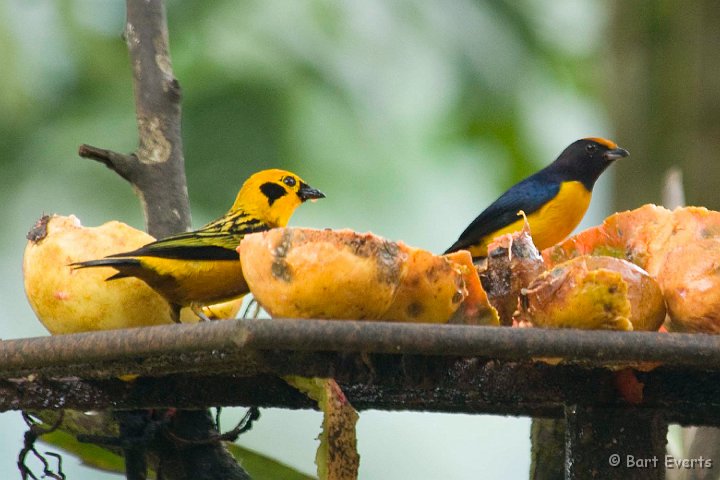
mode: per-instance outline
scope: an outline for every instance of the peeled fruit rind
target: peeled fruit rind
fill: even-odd
[[[639,267],[621,259],[599,256],[581,256],[560,264],[536,278],[523,293],[520,303],[520,312],[516,320],[530,322],[535,326],[545,327],[624,330],[657,330],[664,320],[666,311],[663,297],[657,282]]]
[[[682,207],[672,211],[652,205],[646,205],[635,210],[617,213],[607,218],[602,225],[584,231],[558,245],[545,250],[543,254],[547,262],[553,265],[582,254],[607,254],[626,259],[646,270],[656,280],[666,299],[669,319],[668,331],[720,333],[720,276],[718,272],[720,264],[720,212],[709,210],[703,207]]]
[[[524,291],[520,302],[521,308],[516,318],[520,323],[528,322],[536,327],[547,328],[568,328],[622,330],[632,330],[632,325],[629,319],[631,308],[626,295],[627,286],[619,273],[604,269],[580,272],[561,268],[540,276]]]
[[[449,322],[454,324],[477,325],[496,326],[500,325],[500,320],[498,312],[489,300],[488,295],[484,289],[480,280],[477,269],[473,262],[470,252],[463,250],[444,255],[443,256],[460,268],[467,293],[465,298],[459,308],[454,313]]]
[[[348,230],[335,231],[292,228],[281,228],[248,235],[242,241],[239,249],[244,275],[256,300],[274,317],[379,320],[442,323],[448,322],[468,295],[464,277],[469,269],[445,256],[439,256],[367,233],[361,234]]]
[[[664,292],[670,319],[666,327],[671,331],[711,333],[720,333],[720,237],[695,241],[683,246],[679,246],[668,252],[658,274],[658,280]]]
[[[663,242],[670,232],[669,223],[672,215],[671,211],[664,208],[649,204],[634,210],[616,213],[606,218],[600,226],[589,228],[555,246],[545,249],[542,253],[548,266],[551,267],[568,260],[583,255],[608,256],[625,259],[645,269],[649,258],[656,249],[656,245]]]
[[[357,451],[356,425],[359,416],[335,380],[324,378],[306,378],[295,376],[289,376],[284,378],[287,383],[296,388],[317,402],[319,409],[323,414],[322,431],[318,437],[319,443],[315,459],[319,480],[349,480],[357,478],[360,458]]]
[[[498,312],[502,325],[511,325],[513,315],[517,308],[519,296],[523,288],[527,287],[538,275],[545,271],[545,265],[542,257],[532,241],[529,225],[526,220],[523,230],[514,233],[503,235],[493,240],[488,247],[488,256],[485,263],[477,267],[483,287],[486,292],[490,302]]]
[[[611,257],[599,256],[585,256],[569,261],[571,262],[584,263],[590,270],[603,268],[618,272],[627,286],[627,297],[631,306],[630,320],[633,326],[633,330],[640,331],[657,331],[664,321],[666,316],[666,307],[662,292],[657,282],[645,271],[639,267],[625,260]]]
[[[170,306],[163,298],[143,282],[134,278],[125,278],[108,282],[104,280],[117,272],[111,268],[99,268],[76,270],[71,267],[71,263],[100,258],[110,254],[135,249],[155,239],[149,235],[117,221],[108,222],[99,227],[83,227],[75,216],[44,216],[28,235],[29,240],[23,258],[24,286],[30,305],[44,326],[53,334],[61,334],[172,323],[172,312]]]

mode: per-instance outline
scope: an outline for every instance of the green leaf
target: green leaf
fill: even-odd
[[[103,447],[94,444],[79,442],[72,434],[59,430],[40,436],[40,441],[78,457],[87,466],[100,470],[117,473],[124,473],[125,470],[123,457]]]
[[[226,445],[231,454],[250,475],[253,480],[274,480],[278,479],[289,480],[315,480],[315,477],[310,476],[300,472],[269,457],[233,443],[228,443]]]
[[[39,439],[44,443],[50,445],[79,458],[86,466],[104,471],[123,474],[125,470],[123,457],[103,447],[88,443],[79,442],[73,434],[58,430],[44,435]],[[266,456],[235,444],[229,443],[225,445],[233,456],[251,476],[253,480],[275,480],[281,478],[285,480],[314,480],[314,477],[309,476]],[[155,478],[154,472],[150,471],[149,478]]]

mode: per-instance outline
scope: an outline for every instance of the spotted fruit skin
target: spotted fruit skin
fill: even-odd
[[[659,285],[649,274],[634,264],[618,258],[586,255],[574,258],[558,265],[539,276],[523,291],[516,320],[541,327],[656,331],[664,321],[666,314],[665,302]]]
[[[440,256],[368,233],[359,233],[348,230],[319,230],[295,228],[281,228],[245,236],[239,248],[243,273],[256,300],[274,317],[374,320],[427,323],[448,323],[469,295],[466,275],[475,274],[477,288],[481,288],[474,269],[457,262],[454,256]],[[463,323],[466,317],[481,318],[480,313],[473,311],[463,313]]]
[[[720,212],[692,206],[670,210],[653,205],[645,205],[634,210],[613,214],[604,221],[602,225],[585,230],[561,243],[542,252],[547,264],[552,267],[569,259],[582,255],[608,255],[628,260],[645,270],[658,284],[665,298],[667,308],[668,320],[665,325],[669,331],[720,334]]]
[[[98,227],[83,227],[77,217],[53,215],[42,218],[28,235],[28,241],[23,258],[24,287],[29,302],[37,317],[51,334],[65,334],[98,330],[106,330],[173,323],[173,312],[167,301],[143,282],[134,278],[126,278],[109,281],[105,280],[117,272],[111,268],[75,269],[69,265],[76,262],[101,258],[114,253],[135,249],[154,240],[152,236],[118,221],[108,222]]]

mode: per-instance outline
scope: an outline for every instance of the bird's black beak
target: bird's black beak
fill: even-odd
[[[297,194],[303,202],[307,200],[325,198],[325,195],[320,191],[308,185],[301,181],[300,187]]]
[[[609,162],[625,157],[629,156],[629,151],[619,147],[608,151],[603,154],[603,158]]]

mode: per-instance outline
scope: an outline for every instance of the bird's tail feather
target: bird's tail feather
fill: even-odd
[[[94,267],[112,267],[119,270],[123,267],[140,267],[140,260],[132,258],[103,258],[105,259],[92,260],[88,261],[71,263],[70,265],[75,269],[89,268]],[[111,280],[123,278],[131,276],[121,271],[118,272],[105,280]]]

